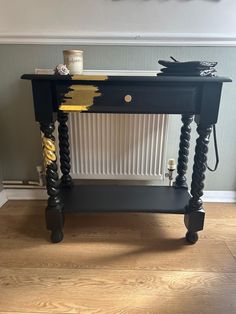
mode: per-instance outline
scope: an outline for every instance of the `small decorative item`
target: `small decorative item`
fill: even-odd
[[[55,74],[64,75],[69,75],[70,73],[70,72],[66,65],[62,64],[60,64],[56,66],[55,70]]]
[[[83,72],[83,51],[77,50],[64,50],[63,52],[64,58],[64,62],[67,67],[69,70],[71,75],[78,74],[82,74]]]

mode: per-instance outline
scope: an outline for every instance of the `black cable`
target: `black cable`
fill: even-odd
[[[215,152],[216,160],[215,167],[213,169],[208,166],[208,163],[207,165],[207,169],[212,172],[216,171],[218,167],[219,161],[218,145],[217,144],[216,130],[216,126],[214,124],[213,126],[213,130],[214,144]]]
[[[169,57],[175,62],[179,62],[172,56]]]

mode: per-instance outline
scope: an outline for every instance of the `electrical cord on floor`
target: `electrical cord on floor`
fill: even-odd
[[[212,172],[215,172],[217,170],[219,162],[219,155],[217,142],[216,131],[216,127],[217,126],[213,125],[213,130],[214,144],[215,152],[216,160],[215,167],[213,169],[208,166],[208,163],[207,165],[207,169]]]

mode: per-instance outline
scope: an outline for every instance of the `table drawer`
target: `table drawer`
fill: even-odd
[[[146,86],[132,85],[112,85],[98,84],[94,85],[90,84],[79,84],[75,85],[65,86],[60,85],[56,87],[59,109],[66,111],[79,111],[100,112],[139,113],[198,113],[197,101],[199,89],[195,86],[184,87],[178,86],[162,86],[150,85]]]

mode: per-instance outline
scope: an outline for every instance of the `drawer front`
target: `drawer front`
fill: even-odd
[[[99,84],[95,85],[89,84],[77,84],[69,86],[64,86],[60,85],[56,87],[58,105],[60,110],[69,111],[109,112],[128,113],[198,113],[197,103],[198,93],[198,88],[194,86],[181,87],[181,86],[136,85],[132,85],[128,86],[124,85],[111,85]]]

